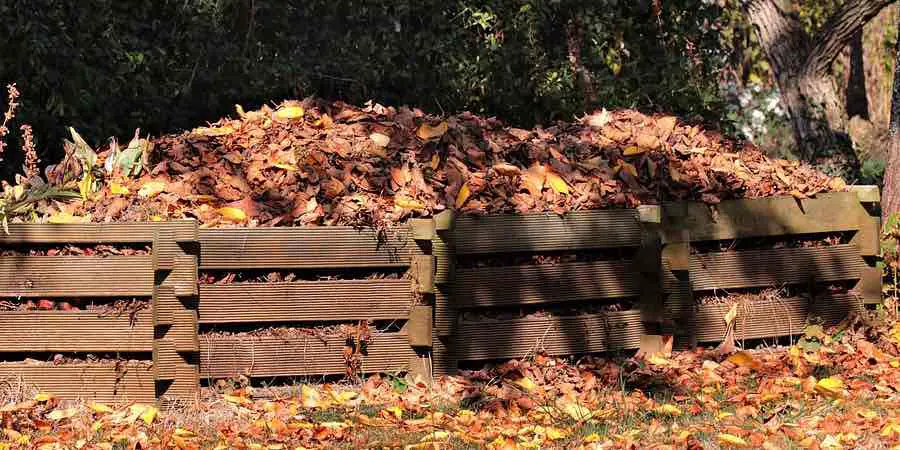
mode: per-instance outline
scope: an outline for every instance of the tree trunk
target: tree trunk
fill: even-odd
[[[894,0],[849,0],[832,16],[814,40],[803,29],[799,21],[788,13],[789,0],[744,0],[742,5],[756,31],[779,87],[783,101],[791,117],[796,143],[803,159],[812,163],[829,150],[846,149],[847,145],[841,145],[836,133],[844,133],[847,123],[846,108],[829,73],[830,66],[840,51],[862,28],[866,22]],[[858,172],[858,162],[851,149],[842,156],[843,162],[851,166],[851,175]]]
[[[863,43],[863,32],[861,30],[854,35],[850,44],[849,67],[849,75],[846,90],[846,102],[847,106],[846,111],[848,117],[858,116],[863,119],[869,120],[869,107],[866,86],[866,80]]]
[[[889,149],[888,162],[884,177],[884,191],[882,197],[882,219],[886,222],[888,217],[900,211],[900,29],[898,29],[893,84],[889,133]]]

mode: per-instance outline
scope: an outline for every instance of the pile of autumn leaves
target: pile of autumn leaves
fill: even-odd
[[[116,142],[97,153],[73,130],[64,160],[45,171],[49,186],[79,193],[75,200],[45,199],[35,202],[30,217],[53,222],[165,220],[194,217],[207,226],[387,225],[453,208],[465,214],[548,212],[563,213],[575,210],[626,207],[675,199],[691,199],[713,203],[730,198],[793,195],[800,198],[846,187],[841,179],[832,179],[796,161],[771,160],[752,148],[739,148],[720,136],[667,116],[648,116],[632,110],[597,112],[570,123],[562,122],[530,130],[511,128],[496,120],[463,113],[444,118],[431,117],[415,109],[368,105],[362,108],[310,99],[246,113],[238,104],[236,116],[185,133],[148,140],[137,135],[123,150]],[[24,189],[13,194],[24,197]]]
[[[272,391],[269,399],[256,398],[263,392],[245,387],[207,395],[200,404],[166,412],[144,404],[62,403],[46,392],[19,401],[0,404],[0,449],[31,448],[171,448],[272,449],[305,448],[485,448],[498,449],[565,448],[598,449],[808,448],[812,449],[885,448],[900,444],[900,323],[871,324],[852,318],[833,329],[810,327],[798,345],[723,355],[704,350],[626,359],[583,358],[575,365],[539,355],[528,361],[513,361],[491,368],[439,380],[432,386],[373,375],[360,385],[298,385],[292,392]]]

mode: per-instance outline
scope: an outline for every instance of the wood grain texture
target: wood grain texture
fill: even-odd
[[[516,252],[540,252],[597,248],[634,247],[640,246],[642,233],[637,209],[622,209],[620,210],[600,210],[569,213],[563,216],[545,214],[478,216],[464,216],[456,219],[452,233],[455,253],[459,255]]]
[[[804,284],[812,280],[820,282],[858,279],[866,266],[855,245],[835,245],[826,247],[810,248],[793,248],[746,250],[692,255],[690,259],[690,277],[693,291],[761,287],[776,287],[787,284]]]
[[[151,296],[154,282],[154,275],[151,256],[114,256],[106,257],[84,256],[0,256],[0,297],[106,297]]]
[[[279,283],[238,283],[227,285],[204,285],[200,287],[199,319],[202,324],[292,321],[322,321],[399,319],[407,317],[410,307],[414,302],[413,288],[410,280],[400,279],[378,280],[346,280]]]
[[[83,399],[107,403],[122,403],[131,402],[152,403],[155,399],[155,384],[151,366],[127,367],[121,372],[111,365],[62,365],[58,366],[42,365],[31,365],[24,363],[0,363],[0,380],[12,383],[19,383],[38,390],[52,393],[62,399],[71,400]]]
[[[373,230],[344,227],[323,227],[319,228],[200,229],[201,254],[200,265],[201,270],[225,269],[332,268],[377,267],[405,267],[410,265],[411,256],[422,253],[409,230],[403,227],[390,233],[381,241]]]
[[[0,312],[0,352],[152,352],[153,330],[152,320],[150,311],[146,310],[140,313],[133,327],[127,314],[120,316],[99,317],[97,312],[87,311],[70,312],[60,311],[8,311]]]
[[[208,338],[200,335],[201,377],[220,378],[243,374],[248,374],[253,377],[330,375],[345,373],[345,362],[343,356],[345,341],[344,337],[330,337],[323,340],[313,336],[286,337]],[[410,346],[406,333],[375,334],[362,361],[362,371],[367,373],[407,371],[410,358],[416,354]]]

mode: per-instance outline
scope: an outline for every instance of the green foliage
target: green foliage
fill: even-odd
[[[585,108],[568,55],[566,23],[577,16],[583,23],[582,61],[591,74],[599,103],[608,108],[636,106],[645,109],[670,111],[684,116],[717,119],[722,105],[717,88],[718,72],[725,59],[721,51],[718,20],[721,10],[711,2],[668,0],[657,17],[650,1],[600,0],[592,3],[571,0],[407,1],[398,2],[250,0],[185,0],[158,2],[11,0],[0,3],[0,43],[0,80],[18,81],[23,94],[22,120],[32,123],[42,141],[44,162],[59,159],[67,125],[80,130],[89,142],[108,136],[125,136],[138,127],[153,134],[187,128],[232,112],[235,102],[250,108],[270,100],[313,95],[359,103],[372,99],[383,103],[415,105],[434,112],[468,110],[499,116],[521,127],[558,118],[568,119]]]
[[[868,159],[863,162],[860,172],[860,184],[882,184],[886,164],[884,160]]]

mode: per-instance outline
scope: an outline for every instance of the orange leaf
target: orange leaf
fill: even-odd
[[[625,156],[630,156],[639,155],[645,153],[647,149],[646,148],[642,148],[635,146],[629,146],[624,149],[623,154]]]
[[[442,136],[446,133],[448,129],[448,125],[446,121],[441,121],[438,125],[432,126],[426,123],[421,125],[417,130],[416,134],[420,139],[424,140],[428,140],[433,138],[437,138]]]

